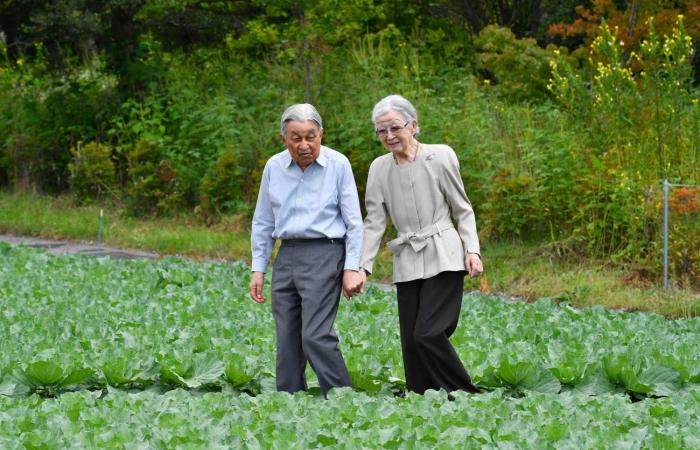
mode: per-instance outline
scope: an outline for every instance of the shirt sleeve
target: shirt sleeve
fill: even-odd
[[[271,255],[274,242],[272,235],[275,227],[274,215],[271,203],[269,197],[269,160],[264,169],[261,181],[260,188],[252,223],[251,239],[252,261],[252,271],[265,272]]]
[[[365,195],[365,205],[367,214],[364,223],[364,237],[361,264],[361,267],[369,273],[373,271],[373,263],[379,248],[386,226],[386,210],[380,182],[377,176],[376,164],[372,163],[369,170]]]
[[[342,166],[342,172],[340,182],[340,207],[342,218],[346,226],[346,237],[345,241],[346,253],[344,267],[345,270],[359,270],[360,254],[362,248],[363,230],[362,217],[359,202],[359,198],[356,184],[349,161],[345,160]]]
[[[447,147],[444,160],[443,175],[439,180],[443,193],[449,204],[453,215],[457,223],[457,227],[458,233],[463,243],[465,253],[475,253],[480,254],[480,246],[477,231],[474,211],[466,194],[464,186],[459,169],[459,162],[453,149]]]

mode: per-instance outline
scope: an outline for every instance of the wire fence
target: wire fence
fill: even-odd
[[[665,289],[669,289],[670,285],[669,276],[669,234],[670,206],[676,214],[676,217],[682,215],[689,216],[693,226],[697,225],[700,208],[700,185],[678,184],[668,182],[668,180],[664,180],[663,187],[663,281]],[[672,198],[670,194],[672,189],[678,189]],[[695,228],[700,227],[698,224]],[[693,241],[691,240],[691,246]]]

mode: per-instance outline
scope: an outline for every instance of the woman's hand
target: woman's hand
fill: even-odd
[[[483,272],[483,265],[479,254],[475,253],[468,253],[465,258],[465,264],[467,271],[471,277],[476,278],[480,276]]]

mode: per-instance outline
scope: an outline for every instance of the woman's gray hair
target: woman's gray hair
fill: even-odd
[[[308,103],[302,104],[295,104],[287,108],[282,115],[280,123],[280,133],[282,136],[286,136],[287,122],[294,121],[304,122],[309,120],[313,121],[318,125],[319,129],[323,129],[322,118],[314,106]]]
[[[372,122],[376,127],[378,118],[392,111],[396,111],[407,121],[416,121],[416,131],[414,136],[418,135],[420,131],[420,127],[418,125],[418,115],[416,110],[412,104],[405,98],[403,96],[394,94],[386,97],[379,101],[374,107],[372,113]]]

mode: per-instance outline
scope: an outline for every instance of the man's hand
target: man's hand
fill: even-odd
[[[251,299],[258,303],[262,303],[267,300],[263,297],[264,272],[253,272],[249,286],[249,292]]]
[[[471,277],[476,278],[480,276],[483,272],[483,265],[480,256],[476,253],[467,253],[465,260],[465,264],[467,271]]]
[[[343,277],[343,293],[346,298],[349,299],[354,295],[362,293],[366,279],[366,272],[362,269],[358,271],[354,270],[344,270]]]

